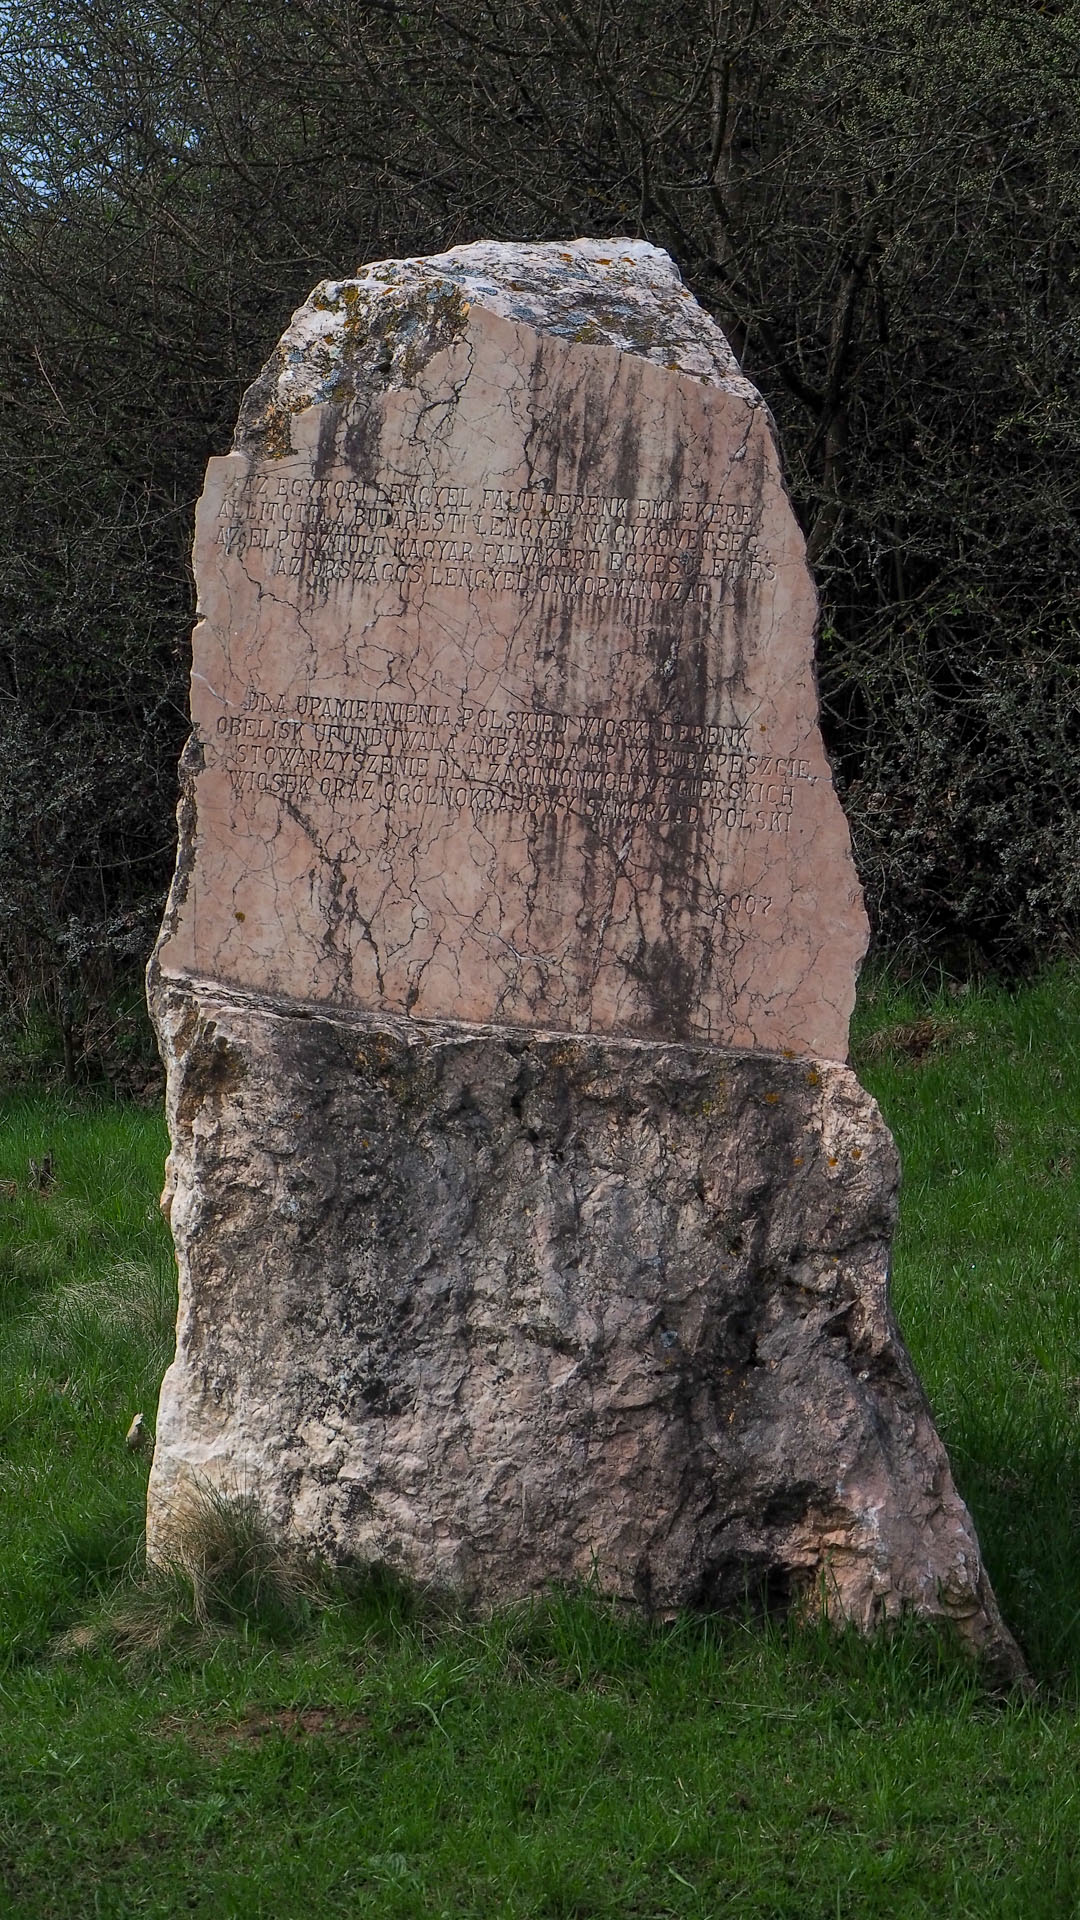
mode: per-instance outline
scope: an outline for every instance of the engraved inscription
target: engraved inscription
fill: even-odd
[[[218,764],[229,772],[237,799],[266,793],[304,805],[318,798],[333,809],[385,809],[399,819],[437,810],[458,813],[576,813],[608,825],[654,823],[668,818],[698,821],[704,814],[730,832],[787,833],[799,783],[814,785],[816,777],[806,759],[769,754],[756,746],[749,721],[703,727],[670,721],[534,711],[502,713],[461,706],[373,700],[314,694],[299,696],[290,704],[249,686],[241,711],[219,715],[216,725]]]
[[[844,1045],[846,1002],[816,979],[822,947],[862,937],[844,829],[815,721],[812,651],[815,599],[764,409],[737,378],[685,375],[634,354],[525,329],[471,300],[464,334],[429,336],[419,309],[408,370],[352,381],[383,328],[381,281],[364,294],[355,366],[337,386],[325,372],[318,318],[299,327],[313,366],[284,349],[248,402],[235,450],[212,466],[197,525],[200,614],[192,681],[194,804],[200,858],[168,942],[169,962],[246,989],[403,1015],[816,1051]],[[848,885],[838,927],[820,876],[837,861]]]
[[[248,553],[265,553],[271,577],[295,577],[323,596],[338,582],[396,586],[406,594],[431,588],[476,593],[542,594],[578,601],[707,602],[737,580],[764,584],[775,578],[775,566],[755,527],[753,507],[743,502],[668,500],[546,491],[484,488],[474,493],[464,486],[393,483],[384,487],[338,478],[320,487],[305,479],[269,475],[224,499],[216,539],[227,555],[243,560]]]

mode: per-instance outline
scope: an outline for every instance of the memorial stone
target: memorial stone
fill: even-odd
[[[233,452],[210,463],[195,536],[199,599],[176,877],[149,982],[169,1080],[171,1217],[182,1281],[177,1355],[163,1387],[150,1496],[150,1550],[164,1555],[199,1490],[244,1491],[287,1536],[491,1602],[586,1578],[655,1610],[751,1595],[869,1624],[906,1609],[953,1619],[1004,1666],[1016,1658],[982,1569],[977,1542],[888,1306],[887,1271],[899,1171],[879,1113],[843,1062],[866,918],[819,730],[813,664],[816,600],[766,408],[664,254],[638,241],[465,246],[428,259],[381,262],[315,290],[244,400]]]

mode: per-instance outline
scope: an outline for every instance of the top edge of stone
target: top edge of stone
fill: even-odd
[[[203,975],[156,968],[151,984],[151,1001],[162,1032],[169,1026],[169,995],[179,995],[178,1005],[193,1000],[202,1010],[304,1025],[326,1024],[356,1033],[377,1032],[391,1035],[401,1044],[410,1048],[495,1042],[515,1047],[562,1047],[596,1048],[646,1058],[676,1055],[759,1063],[786,1069],[836,1070],[850,1076],[854,1071],[850,1058],[791,1048],[769,1048],[711,1041],[703,1038],[650,1037],[600,1029],[574,1030],[551,1025],[535,1027],[496,1021],[469,1021],[446,1016],[415,1017],[387,1009],[372,1009],[313,1001],[241,988]]]
[[[548,242],[477,241],[431,255],[379,260],[360,265],[352,276],[322,281],[294,314],[267,366],[245,396],[234,444],[239,451],[265,432],[268,408],[290,414],[320,404],[344,404],[371,393],[371,378],[382,388],[411,383],[416,367],[463,331],[471,306],[581,346],[611,348],[727,391],[751,405],[764,405],[755,387],[745,377],[723,332],[695,299],[668,253],[650,243],[626,237]]]

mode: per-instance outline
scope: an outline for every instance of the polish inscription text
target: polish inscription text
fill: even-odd
[[[502,713],[430,703],[307,694],[288,703],[250,686],[241,710],[218,716],[214,757],[228,772],[239,800],[265,793],[301,806],[323,803],[334,810],[384,809],[396,817],[421,818],[432,810],[475,817],[521,812],[535,817],[577,813],[606,828],[673,820],[716,823],[733,832],[787,833],[799,785],[816,780],[807,760],[765,752],[748,721],[703,726],[652,717],[630,718],[531,710]]]

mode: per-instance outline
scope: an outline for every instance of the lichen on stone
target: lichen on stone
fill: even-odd
[[[751,405],[761,404],[752,386],[744,379],[720,329],[689,296],[668,256],[645,242],[580,240],[565,243],[509,244],[482,242],[451,249],[441,255],[367,264],[352,277],[321,282],[294,315],[272,358],[243,399],[235,444],[280,458],[291,449],[289,419],[304,408],[331,403],[349,408],[387,387],[413,386],[432,357],[465,334],[473,302],[517,323],[584,344],[613,348],[740,394]]]

